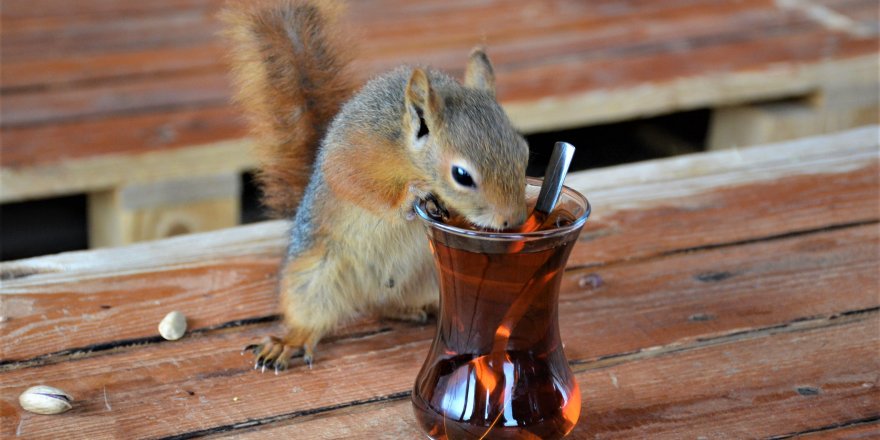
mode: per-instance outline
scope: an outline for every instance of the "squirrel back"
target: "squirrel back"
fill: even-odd
[[[351,58],[349,49],[351,44],[342,33],[332,33],[341,11],[338,3],[326,0],[257,0],[253,1],[229,2],[221,16],[226,25],[227,34],[232,43],[231,62],[236,93],[235,98],[248,117],[260,164],[257,179],[262,191],[264,203],[275,216],[289,217],[296,211],[308,184],[320,144],[329,124],[344,103],[353,95],[357,85],[352,74],[346,71]]]

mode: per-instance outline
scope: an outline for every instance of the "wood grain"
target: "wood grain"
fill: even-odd
[[[35,127],[20,127],[3,131],[3,152],[2,161],[4,173],[17,173],[28,169],[33,170],[33,149],[39,149],[56,158],[47,163],[55,163],[56,169],[49,166],[38,167],[42,180],[52,182],[52,177],[57,174],[59,162],[77,175],[88,175],[87,167],[103,158],[118,156],[114,161],[122,167],[134,171],[123,162],[124,158],[162,151],[174,152],[182,147],[194,150],[207,143],[216,148],[224,144],[214,142],[218,137],[238,139],[244,136],[246,132],[244,119],[239,113],[228,107],[208,106],[204,107],[170,110],[159,114],[131,115],[122,114],[95,120],[74,121]],[[232,163],[226,168],[241,168],[254,166],[254,160],[249,153],[247,145],[239,143],[237,157],[230,157]],[[66,184],[72,191],[93,189],[88,181],[81,183],[72,180],[68,176],[63,178]],[[25,197],[29,195],[26,188],[14,190],[3,189],[4,200],[17,195]],[[63,190],[42,188],[42,192]]]
[[[787,438],[812,431],[819,438],[868,438],[878,430],[876,425],[834,429],[839,420],[876,419],[880,413],[877,370],[880,365],[875,354],[878,347],[875,331],[880,321],[873,315],[863,320],[838,326],[778,334],[703,347],[690,348],[673,356],[658,356],[625,361],[609,367],[592,364],[578,365],[576,375],[584,404],[580,420],[569,438],[576,439],[648,438],[667,439],[696,438]],[[412,416],[409,397],[402,397],[295,417],[264,426],[248,427],[233,432],[240,439],[295,436],[306,438],[344,438],[354,436],[376,438],[418,438],[421,434]],[[213,439],[227,436],[219,432]]]
[[[813,432],[807,432],[799,435],[799,438],[805,438],[809,439],[820,438],[827,438],[839,440],[846,440],[869,439],[880,437],[880,421],[874,420],[867,420],[862,423],[856,422],[839,428],[823,429],[818,429]],[[781,439],[792,438],[793,436],[785,434],[775,437]]]
[[[228,79],[226,73],[216,73],[204,74],[196,72],[170,78],[159,76],[149,76],[139,81],[129,81],[94,87],[58,91],[53,89],[48,91],[23,94],[13,94],[4,98],[4,104],[8,107],[4,114],[3,127],[50,123],[124,113],[136,111],[141,113],[178,107],[183,108],[202,105],[216,105],[228,102]]]
[[[575,363],[610,360],[623,354],[672,352],[706,341],[763,328],[786,327],[805,320],[826,320],[835,315],[880,307],[880,300],[863,286],[877,285],[880,279],[875,269],[879,235],[875,224],[866,226],[708,251],[677,255],[635,264],[620,264],[600,269],[601,287],[581,286],[582,270],[566,273],[560,301],[560,322],[569,360]],[[106,385],[114,403],[112,413],[106,414],[133,436],[161,436],[323,408],[408,390],[434,333],[432,327],[392,324],[367,326],[364,337],[352,332],[319,347],[318,362],[312,371],[298,364],[282,378],[250,372],[251,357],[239,357],[238,348],[270,331],[279,331],[273,323],[219,331],[199,332],[174,343],[150,340],[66,358],[61,362],[26,364],[4,372],[3,406],[14,407],[14,397],[24,385],[40,380],[67,390],[83,402],[76,424],[83,423],[84,435],[98,435],[104,428],[86,423],[103,412],[100,389]],[[186,311],[195,330],[204,327],[203,309],[219,303],[227,310],[253,309],[255,305],[239,303],[251,285],[215,290],[191,272],[166,273],[166,285],[157,285],[155,279],[136,289],[144,301],[118,300],[104,319],[72,315],[80,331],[124,333],[132,329],[153,332],[157,322],[170,307]],[[58,429],[52,419],[28,419],[29,430],[49,436]],[[59,342],[57,331],[42,331],[35,343],[48,344]],[[190,299],[166,297],[170,284],[186,290]],[[3,426],[17,426],[21,413],[8,412]],[[248,269],[239,263],[224,269],[230,278]],[[59,307],[75,293],[56,288]],[[13,350],[21,350],[23,340],[15,344],[3,343]],[[206,399],[202,401],[185,395],[187,389]],[[278,380],[289,381],[290,386],[278,391]],[[175,420],[174,424],[157,426],[157,420]],[[281,392],[291,398],[263,398]],[[826,294],[831,288],[837,293],[832,298]],[[192,301],[204,301],[200,308]]]
[[[735,152],[722,152],[621,167],[573,174],[568,181],[591,198],[595,211],[569,261],[569,267],[584,269],[567,277],[569,289],[581,290],[614,275],[596,271],[611,264],[643,261],[675,253],[785,236],[793,231],[818,232],[825,228],[877,222],[879,209],[876,140],[869,129],[841,135],[741,151],[737,160],[730,159]],[[0,264],[1,272],[33,274],[5,281],[2,290],[16,307],[7,309],[1,340],[7,351],[3,359],[27,359],[47,353],[109,342],[118,339],[147,338],[155,334],[146,312],[164,316],[164,304],[182,302],[199,313],[194,316],[199,327],[218,325],[230,321],[274,314],[274,276],[284,244],[285,223],[275,222],[104,251],[72,253]],[[217,304],[214,295],[200,296],[212,289],[227,293],[241,305]],[[113,319],[134,310],[141,310],[138,327]],[[78,292],[87,300],[74,304],[66,304],[65,292]],[[140,300],[126,295],[150,284],[158,290],[143,294]],[[85,325],[67,316],[90,315],[96,319]],[[65,334],[64,342],[50,343],[54,335],[47,328]],[[704,273],[739,272],[718,267],[705,267]],[[160,291],[163,299],[159,305],[150,303]],[[115,304],[127,303],[128,309],[115,310]],[[114,309],[100,310],[99,305],[112,305]],[[780,207],[785,207],[785,217],[780,217]]]
[[[365,78],[401,63],[428,63],[460,74],[466,52],[475,44],[488,44],[498,72],[499,95],[515,124],[523,131],[532,132],[740,102],[814,93],[829,83],[845,83],[852,64],[876,67],[876,38],[829,29],[798,8],[781,8],[769,0],[637,2],[614,1],[592,2],[462,2],[378,0],[371,2],[352,2],[346,24],[364,43],[355,70]],[[4,102],[3,133],[4,173],[8,166],[28,167],[33,175],[46,175],[48,170],[30,167],[113,154],[130,154],[240,138],[245,134],[240,121],[230,129],[212,121],[210,112],[236,112],[228,104],[229,92],[214,15],[222,1],[167,1],[150,6],[93,2],[49,9],[50,0],[32,6],[16,0],[4,6],[1,49],[4,60],[0,72]],[[168,135],[167,124],[186,111],[220,129],[206,131],[194,142]],[[95,142],[77,141],[96,124],[108,140]],[[870,24],[877,21],[864,6],[843,8]],[[143,123],[140,131],[126,131],[132,119]],[[69,191],[84,191],[74,178]],[[58,186],[51,186],[42,194],[56,194]]]
[[[839,135],[736,152],[726,151],[579,174],[572,181],[595,186],[597,220],[615,222],[611,232],[585,234],[562,281],[560,322],[567,355],[581,384],[587,409],[574,438],[656,436],[660,438],[786,436],[852,427],[880,418],[876,380],[880,300],[872,287],[880,285],[876,139],[863,143],[874,131],[860,130]],[[274,278],[287,224],[274,222],[108,250],[64,254],[3,264],[1,343],[5,362],[0,368],[0,430],[2,436],[47,437],[75,434],[87,438],[306,433],[365,436],[395,432],[406,438],[413,432],[406,396],[434,333],[432,326],[366,321],[346,327],[320,345],[314,370],[298,363],[281,377],[251,371],[251,357],[238,355],[240,346],[281,329],[278,322],[264,319],[274,313]],[[39,382],[67,389],[79,402],[74,410],[58,417],[38,417],[21,411],[15,400],[22,389]],[[192,331],[180,341],[164,341],[155,336],[157,321],[172,308],[186,311]],[[730,212],[765,201],[775,201],[757,209],[753,218],[738,217]],[[636,235],[648,250],[640,252],[630,237]],[[675,232],[680,222],[691,228],[692,234]],[[802,154],[790,154],[798,144]]]

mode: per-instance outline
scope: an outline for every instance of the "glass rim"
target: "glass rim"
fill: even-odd
[[[591,214],[591,206],[587,198],[578,191],[570,187],[564,185],[560,197],[564,195],[573,198],[577,202],[582,202],[585,210],[570,225],[531,232],[491,232],[466,229],[442,223],[430,217],[422,208],[420,201],[414,202],[414,210],[418,217],[429,226],[458,236],[497,241],[515,241],[532,240],[551,237],[561,236],[573,231],[580,229]],[[527,184],[540,187],[543,179],[527,177]]]

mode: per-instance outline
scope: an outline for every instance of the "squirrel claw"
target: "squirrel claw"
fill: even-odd
[[[256,355],[260,346],[259,344],[249,344],[243,348],[240,354],[243,355],[247,352],[252,352]]]
[[[293,346],[286,344],[280,339],[272,337],[266,337],[260,343],[247,345],[243,348],[242,353],[243,354],[249,351],[253,353],[256,358],[253,368],[263,373],[267,370],[273,371],[276,375],[288,368],[290,359],[295,356],[301,355],[306,352],[304,347],[297,348]],[[311,367],[313,362],[310,351],[308,357],[304,356],[306,363]]]

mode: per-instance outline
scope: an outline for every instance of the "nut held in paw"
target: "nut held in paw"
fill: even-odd
[[[73,399],[69,394],[59,389],[43,385],[30,387],[19,396],[19,402],[22,408],[33,413],[49,415],[62,413],[72,408]]]
[[[180,311],[172,311],[165,316],[159,324],[158,329],[161,336],[167,340],[176,340],[181,338],[185,333],[187,328],[186,317]]]

